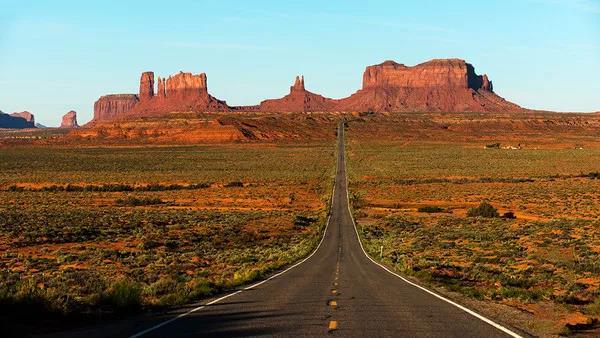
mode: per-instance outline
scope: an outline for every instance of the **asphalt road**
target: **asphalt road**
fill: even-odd
[[[173,316],[141,321],[112,332],[108,326],[104,336],[181,337],[226,337],[268,335],[281,336],[314,336],[337,335],[345,337],[359,336],[424,337],[511,337],[511,331],[433,294],[387,271],[367,257],[360,244],[348,206],[343,127],[339,133],[339,152],[336,178],[330,218],[322,242],[312,256],[288,270],[260,284],[213,301],[212,304],[180,312],[178,319]],[[95,335],[80,331],[77,335],[90,336]]]

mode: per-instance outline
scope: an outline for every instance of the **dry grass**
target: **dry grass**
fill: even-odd
[[[369,135],[355,133],[351,125],[349,136],[348,158],[350,187],[354,209],[366,246],[378,258],[380,245],[384,247],[384,262],[401,272],[428,283],[482,302],[494,302],[517,308],[533,318],[525,329],[540,335],[563,334],[598,334],[591,328],[598,319],[597,305],[600,299],[600,200],[598,193],[600,182],[586,174],[600,170],[600,149],[567,149],[546,144],[540,149],[483,149],[482,144],[458,142],[405,142],[390,140],[369,141]],[[502,214],[511,210],[517,219],[467,217],[467,211],[483,201],[491,203]],[[364,131],[363,127],[356,127],[355,131]],[[419,212],[435,209],[435,213]]]

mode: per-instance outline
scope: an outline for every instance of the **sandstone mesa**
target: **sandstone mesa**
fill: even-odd
[[[35,128],[35,122],[34,115],[27,111],[20,112],[16,112],[9,114],[4,113],[0,111],[0,128],[18,128],[20,129],[25,128]]]
[[[64,115],[62,117],[60,128],[65,128],[69,129],[78,128],[79,126],[77,122],[77,116],[75,111],[71,110]]]
[[[266,112],[344,112],[361,111],[384,112],[521,112],[526,110],[515,104],[507,101],[494,92],[492,83],[486,74],[477,75],[472,65],[461,59],[435,59],[411,67],[391,61],[386,61],[380,64],[368,66],[364,72],[362,88],[348,97],[340,99],[332,99],[306,90],[303,76],[297,76],[289,94],[281,98],[264,100],[259,105],[249,106],[231,106],[209,94],[206,74],[178,73],[167,78],[155,77],[153,72],[144,72],[141,76],[139,94],[117,94],[102,96],[95,103],[93,121],[108,121],[130,117],[153,116],[171,112],[225,112],[229,111]]]

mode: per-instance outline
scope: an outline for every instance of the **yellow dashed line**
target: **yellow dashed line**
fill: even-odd
[[[329,325],[328,329],[331,331],[334,330],[338,330],[337,329],[338,326],[337,321],[331,321],[330,320]]]
[[[332,299],[329,303],[330,306],[335,307],[337,306],[337,301],[333,300]]]
[[[334,295],[338,294],[337,293],[337,290],[333,290],[330,292]]]

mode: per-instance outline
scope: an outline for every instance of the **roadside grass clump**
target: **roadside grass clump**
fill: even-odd
[[[115,201],[116,204],[120,206],[140,206],[155,205],[164,204],[165,202],[161,199],[157,197],[144,197],[140,198],[131,196],[129,196],[125,198],[124,199],[120,198]]]
[[[587,314],[592,315],[600,315],[600,295],[599,295],[595,298],[594,302],[588,305],[585,310]]]
[[[443,208],[435,206],[421,206],[423,207],[419,207],[417,211],[423,213],[440,213],[446,211]]]
[[[471,217],[497,218],[500,217],[500,216],[497,209],[493,206],[487,202],[483,201],[485,202],[481,202],[479,206],[474,208],[470,208],[467,212],[467,217]]]
[[[106,304],[116,312],[132,312],[142,307],[142,289],[139,283],[126,278],[122,278],[113,283],[106,293],[104,295],[101,301],[102,303]]]

